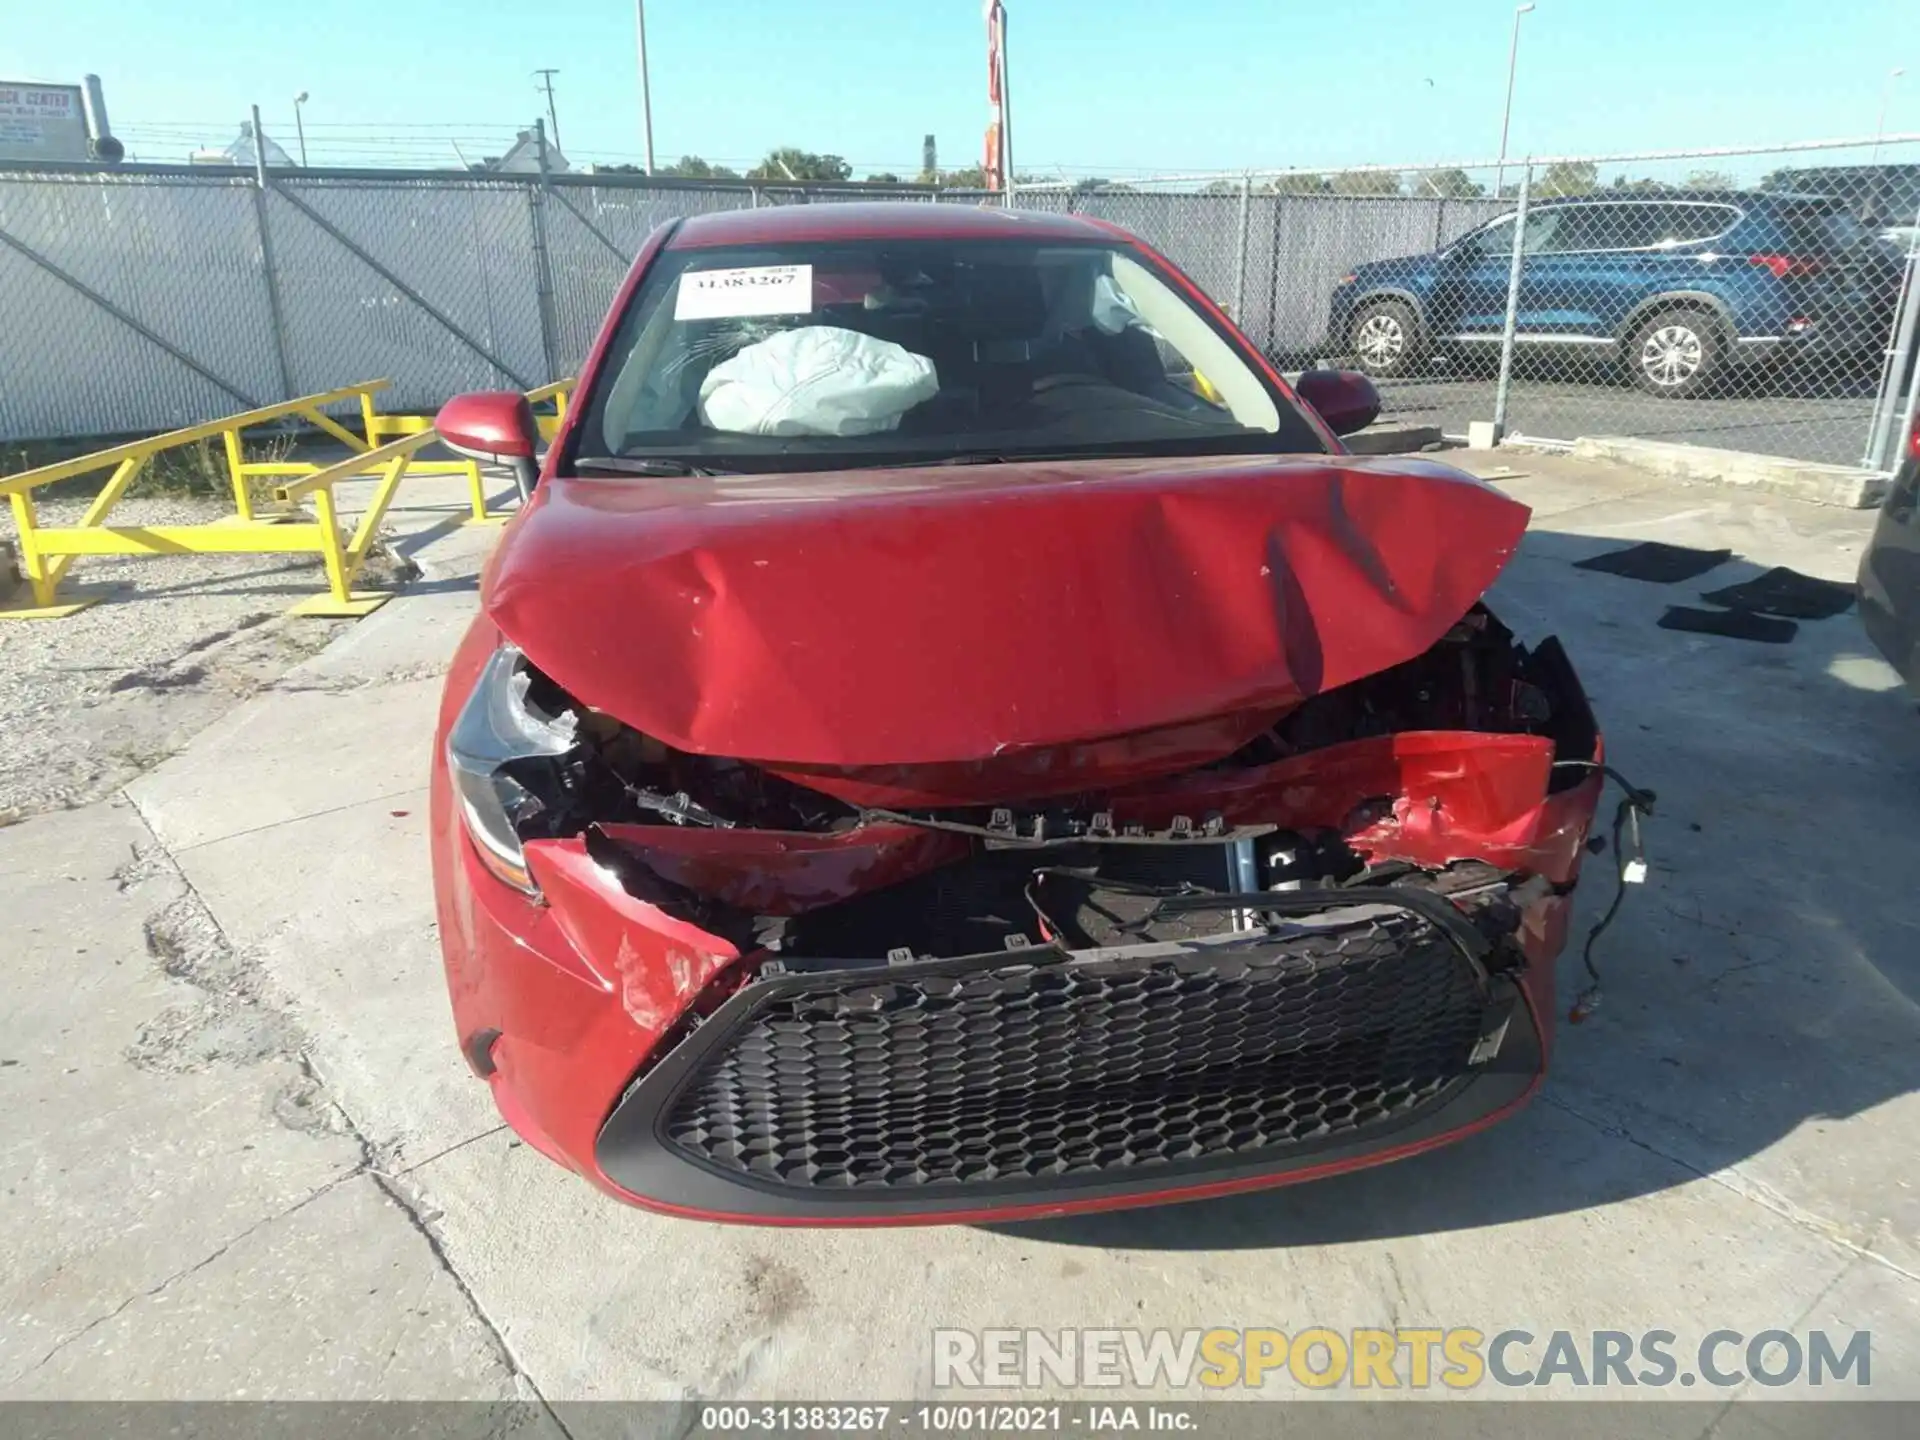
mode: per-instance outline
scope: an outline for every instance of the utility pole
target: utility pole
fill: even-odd
[[[645,0],[635,0],[639,73],[643,119],[646,173],[651,176],[655,170],[655,159],[646,35]]]
[[[557,121],[553,85],[553,77],[560,72],[553,68],[536,69],[533,74],[543,81],[547,104],[549,127],[552,133],[554,148],[560,149],[560,131]]]

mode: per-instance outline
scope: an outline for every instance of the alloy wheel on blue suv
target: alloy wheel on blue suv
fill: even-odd
[[[1414,310],[1407,303],[1392,299],[1377,299],[1362,307],[1351,321],[1349,347],[1354,357],[1369,374],[1379,378],[1396,378],[1414,370],[1425,358]]]
[[[1732,375],[1814,355],[1836,365],[1875,353],[1885,342],[1900,284],[1901,260],[1837,198],[1771,192],[1687,193],[1671,197],[1583,198],[1539,202],[1527,213],[1515,317],[1517,355],[1598,360],[1651,395],[1692,398],[1720,386]],[[1457,364],[1498,357],[1506,318],[1516,215],[1508,212],[1430,254],[1365,263],[1339,281],[1332,300],[1329,336],[1359,366],[1382,380],[1416,374],[1437,354]]]

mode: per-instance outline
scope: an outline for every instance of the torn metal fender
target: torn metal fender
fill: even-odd
[[[1118,791],[1108,799],[1117,823],[1167,824],[1174,815],[1219,812],[1229,824],[1265,822],[1287,829],[1333,829],[1364,857],[1437,867],[1470,858],[1566,884],[1575,878],[1603,782],[1597,773],[1578,785],[1551,791],[1554,743],[1541,737],[1468,731],[1422,731],[1359,739],[1241,770],[1213,770]]]
[[[643,1031],[657,1035],[671,1027],[718,974],[742,954],[735,945],[628,893],[618,879],[590,855],[582,838],[529,842],[526,848],[529,868],[539,883],[554,920],[575,952],[600,972],[631,1020]]]
[[[487,578],[488,616],[569,694],[678,749],[779,767],[873,767],[983,760],[1229,716],[1270,719],[1306,698],[1422,654],[1480,597],[1516,551],[1529,511],[1473,477],[1427,461],[1314,456],[1256,456],[1015,464],[755,476],[550,480],[506,537]],[[1083,786],[1111,778],[1093,764],[1070,777]]]

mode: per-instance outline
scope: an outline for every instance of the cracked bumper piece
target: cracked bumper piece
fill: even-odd
[[[1363,904],[1305,917],[1282,929],[1072,953],[1047,947],[944,960],[779,967],[744,986],[633,1081],[598,1136],[595,1160],[606,1178],[648,1206],[761,1223],[857,1223],[1010,1218],[1228,1193],[1393,1160],[1490,1124],[1527,1098],[1542,1067],[1542,1040],[1524,991],[1423,914],[1391,905]]]

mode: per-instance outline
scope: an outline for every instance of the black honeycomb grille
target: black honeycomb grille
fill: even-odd
[[[842,1192],[977,1186],[1260,1158],[1397,1124],[1436,1103],[1465,1078],[1490,1010],[1483,975],[1435,926],[1415,913],[1376,910],[1363,918],[1262,943],[1090,960],[1010,955],[883,970],[782,977],[705,1052],[668,1105],[658,1133],[672,1150],[748,1182]]]

